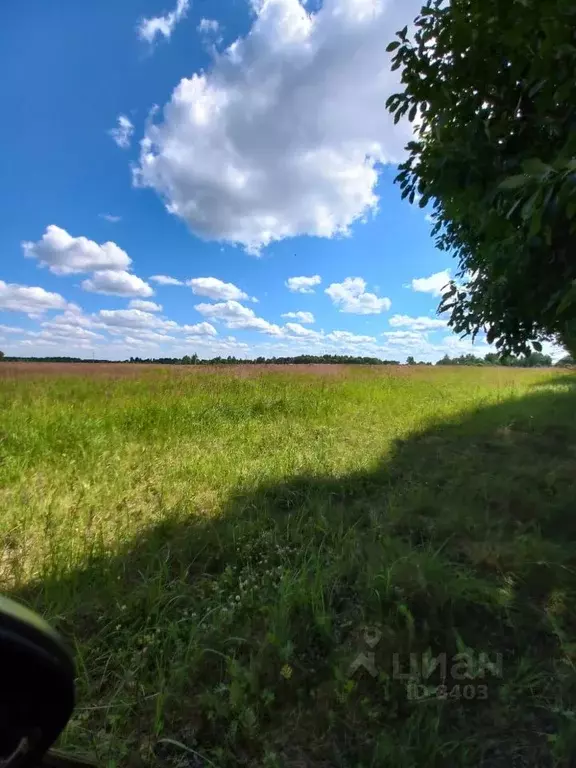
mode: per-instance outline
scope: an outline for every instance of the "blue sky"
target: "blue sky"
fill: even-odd
[[[0,31],[1,97],[8,109],[0,127],[0,197],[4,213],[0,236],[0,349],[12,355],[73,355],[117,359],[185,354],[254,356],[333,352],[404,360],[411,354],[424,361],[472,350],[484,355],[488,347],[455,338],[436,315],[439,291],[456,264],[434,247],[425,211],[402,200],[393,180],[410,128],[393,125],[384,107],[385,100],[398,84],[384,49],[396,30],[415,17],[419,4],[413,0],[327,0],[303,4],[297,0],[101,0],[97,3],[34,0],[26,4],[8,0],[7,18]]]

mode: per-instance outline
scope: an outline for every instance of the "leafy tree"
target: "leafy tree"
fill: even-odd
[[[0,362],[5,356],[4,352],[0,350]]]
[[[474,335],[483,330],[502,353],[529,353],[531,345],[540,353],[539,338],[557,338],[576,355],[576,260],[574,256],[576,222],[576,3],[568,0],[428,0],[416,20],[412,38],[405,27],[387,49],[394,53],[393,70],[402,67],[403,92],[391,96],[386,104],[397,120],[405,115],[414,123],[415,134],[408,146],[408,159],[400,166],[397,181],[411,203],[421,194],[420,207],[432,204],[436,244],[455,255],[458,261],[457,280],[451,282],[439,308],[450,311],[450,324],[457,333]]]
[[[416,363],[415,358],[412,356],[408,356],[406,362],[409,365],[415,365]]]

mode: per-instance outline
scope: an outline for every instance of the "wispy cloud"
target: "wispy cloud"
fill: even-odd
[[[124,115],[119,115],[117,119],[117,127],[109,130],[108,132],[117,145],[120,149],[125,149],[129,148],[131,140],[134,130],[134,126],[128,117]]]
[[[189,0],[177,0],[176,8],[162,16],[147,18],[142,19],[137,26],[137,30],[139,38],[149,43],[153,43],[157,36],[163,36],[166,40],[170,38],[173,31],[178,22],[185,18],[189,8]]]

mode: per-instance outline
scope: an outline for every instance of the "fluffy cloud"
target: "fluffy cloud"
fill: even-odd
[[[59,294],[47,291],[40,287],[35,287],[6,283],[0,279],[0,310],[22,312],[31,315],[40,315],[48,310],[52,310],[65,309],[68,305],[65,299]]]
[[[23,334],[27,332],[25,330],[17,327],[2,325],[0,323],[0,333],[7,334]]]
[[[313,313],[305,311],[297,311],[295,312],[289,312],[282,314],[282,317],[289,319],[294,319],[299,321],[300,323],[311,324],[315,322],[315,319]]]
[[[28,339],[26,340],[22,340],[18,342],[17,346],[26,347],[33,346],[42,348],[45,347],[55,347],[60,346],[62,342],[52,340],[44,339]]]
[[[132,331],[139,329],[146,330],[178,330],[178,325],[174,321],[164,320],[152,314],[136,309],[129,309],[125,310],[100,310],[98,314],[99,321],[110,328],[119,329],[129,329]]]
[[[213,325],[207,322],[202,322],[197,324],[189,326],[185,326],[185,330],[193,336],[208,336],[212,337],[216,336],[218,332]]]
[[[223,301],[233,300],[238,301],[249,298],[248,295],[232,283],[226,283],[214,277],[202,277],[188,280],[186,284],[191,287],[194,294],[207,297],[216,300],[225,300]]]
[[[321,284],[321,277],[318,275],[308,277],[302,276],[288,278],[285,284],[291,292],[298,293],[314,293],[314,286]]]
[[[215,58],[211,69],[181,80],[164,108],[161,122],[147,124],[135,183],[153,188],[167,201],[168,210],[185,220],[194,232],[204,238],[238,243],[254,254],[273,241],[304,234],[329,237],[348,232],[350,225],[377,207],[378,164],[399,161],[411,129],[403,121],[396,126],[384,105],[389,94],[399,89],[399,73],[390,71],[390,55],[384,50],[397,29],[412,21],[420,7],[420,0],[325,0],[320,10],[308,12],[301,0],[252,0],[255,19],[250,31]]]
[[[377,340],[374,337],[366,335],[358,335],[347,331],[337,330],[328,334],[327,338],[335,342],[347,344],[367,344],[373,343]]]
[[[136,296],[148,297],[154,294],[153,288],[140,278],[132,274],[125,271],[102,270],[94,273],[92,277],[82,282],[82,287],[85,291],[125,297]]]
[[[186,15],[189,7],[189,0],[177,0],[176,8],[172,11],[162,16],[141,19],[137,27],[137,31],[139,38],[149,43],[154,42],[156,36],[162,36],[167,39],[169,39],[177,23],[183,19]]]
[[[285,332],[277,325],[270,323],[262,318],[256,316],[253,310],[244,306],[238,302],[232,300],[215,304],[200,304],[195,306],[195,309],[206,317],[223,322],[229,329],[247,329],[256,330],[274,336],[281,336]]]
[[[155,302],[137,299],[134,299],[129,302],[129,308],[134,309],[141,310],[145,312],[162,312],[163,307]]]
[[[197,27],[197,32],[204,34],[217,34],[220,28],[219,22],[217,20],[213,19],[202,18],[200,22]]]
[[[184,282],[172,277],[164,275],[155,275],[149,278],[151,281],[155,282],[160,285],[184,285]]]
[[[442,295],[443,289],[450,280],[450,270],[444,270],[440,272],[435,273],[425,278],[417,278],[412,280],[410,286],[414,291],[431,294],[438,297]]]
[[[414,331],[426,331],[446,328],[447,324],[446,320],[440,318],[418,317],[413,317],[405,315],[397,315],[392,316],[389,320],[390,327],[404,327]]]
[[[303,338],[314,339],[319,339],[323,337],[323,333],[306,328],[301,325],[297,323],[293,323],[289,322],[285,326],[286,331],[295,336]]]
[[[68,340],[76,342],[77,340],[91,341],[104,338],[101,334],[91,331],[84,327],[72,324],[53,322],[42,322],[43,331],[38,334],[34,334],[37,338],[53,339],[64,343]]]
[[[120,149],[125,149],[129,148],[134,130],[134,126],[128,117],[124,115],[120,115],[117,119],[117,127],[109,130],[108,132],[117,145]]]
[[[135,339],[139,341],[152,343],[156,345],[160,343],[166,344],[177,341],[176,338],[159,332],[142,329],[130,329],[129,334],[126,338]]]
[[[128,335],[120,339],[113,342],[113,343],[129,349],[152,348],[158,347],[157,341],[148,338],[136,337]]]
[[[62,324],[68,326],[74,326],[87,328],[102,327],[102,324],[90,317],[85,316],[82,311],[81,308],[71,303],[62,314],[56,315],[53,317],[51,322],[57,324]]]
[[[201,356],[210,357],[226,354],[244,358],[249,357],[248,352],[250,348],[248,344],[236,340],[234,336],[229,336],[224,339],[217,339],[194,336],[186,339],[186,346],[177,347],[179,354],[190,354],[190,352],[195,351]]]
[[[26,258],[37,258],[42,265],[46,266],[55,274],[69,274],[109,269],[114,270],[123,270],[129,267],[131,260],[125,251],[113,242],[106,242],[100,245],[82,236],[78,237],[73,237],[65,230],[55,225],[49,225],[41,239],[36,242],[23,242],[22,245]]]
[[[386,332],[382,334],[387,340],[388,344],[400,345],[413,347],[422,345],[427,346],[428,342],[426,334],[413,331],[394,331],[392,332]]]
[[[367,314],[379,314],[389,309],[391,305],[390,299],[385,297],[379,298],[375,294],[366,292],[366,281],[358,277],[348,277],[341,283],[333,283],[324,291],[332,300],[335,306],[337,306],[341,312],[364,315]]]

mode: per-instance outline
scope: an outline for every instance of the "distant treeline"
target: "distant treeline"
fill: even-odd
[[[178,358],[149,358],[131,357],[127,360],[121,361],[116,361],[97,359],[86,359],[71,357],[21,357],[5,356],[0,358],[7,362],[35,362],[58,363],[107,363],[120,362],[142,364],[182,365],[252,364],[348,364],[371,365],[399,365],[400,361],[392,360],[383,360],[374,357],[339,355],[302,355],[294,357],[276,357],[270,358],[260,357],[253,359],[245,359],[232,356],[202,359],[195,355]]]
[[[333,364],[356,365],[401,365],[398,360],[384,360],[374,357],[342,355],[303,355],[292,357],[260,357],[253,359],[243,359],[232,356],[201,359],[196,354],[179,358],[148,358],[132,357],[123,361],[114,361],[102,359],[89,359],[57,356],[47,357],[25,357],[3,356],[0,352],[0,359],[6,362],[91,363],[101,364],[119,362],[141,364],[174,365],[220,365],[281,364],[288,365]],[[468,354],[452,358],[446,355],[434,365],[455,366],[499,366],[522,367],[570,367],[576,365],[576,361],[570,356],[566,356],[554,364],[550,356],[536,351],[529,355],[520,357],[502,357],[495,353],[488,353],[484,358]],[[407,365],[433,365],[428,362],[417,362],[413,356],[408,356]]]
[[[551,356],[538,352],[534,352],[528,355],[516,357],[514,356],[501,356],[496,353],[488,353],[483,358],[468,354],[452,358],[446,355],[435,364],[440,365],[452,366],[456,365],[475,366],[493,366],[497,365],[511,367],[550,367],[554,365],[557,367],[569,367],[576,364],[571,356],[566,356],[554,364]]]

